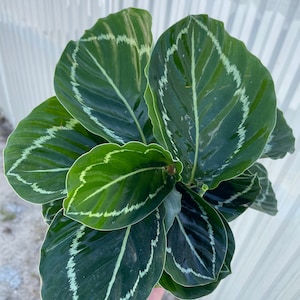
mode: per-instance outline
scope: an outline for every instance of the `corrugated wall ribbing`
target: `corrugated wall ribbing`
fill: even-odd
[[[247,46],[270,70],[274,79],[279,106],[284,112],[289,123],[293,128],[297,140],[296,149],[299,149],[300,131],[299,113],[300,109],[300,2],[296,0],[248,0],[234,1],[188,0],[184,1],[150,0],[121,1],[113,0],[71,0],[67,1],[55,0],[50,1],[32,0],[0,0],[0,108],[11,122],[15,125],[39,103],[54,94],[52,83],[55,65],[64,47],[69,40],[79,38],[85,29],[91,27],[97,19],[126,7],[138,7],[148,9],[153,15],[153,34],[155,39],[170,25],[189,14],[205,13],[224,22],[227,30],[234,36],[244,41]],[[299,183],[300,155],[297,150],[295,154],[280,161],[263,161],[268,170],[279,200],[279,213],[275,218],[250,210],[232,224],[236,239],[237,248],[233,263],[233,274],[226,279],[213,294],[205,299],[232,300],[295,300],[300,298],[300,202]]]

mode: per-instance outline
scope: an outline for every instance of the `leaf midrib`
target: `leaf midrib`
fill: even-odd
[[[195,140],[195,154],[194,159],[193,166],[190,179],[189,182],[190,185],[193,184],[194,179],[198,162],[199,150],[199,118],[197,102],[196,82],[195,71],[196,66],[195,65],[195,45],[194,28],[192,31],[191,41],[192,45],[191,62],[191,68],[192,88],[193,108],[194,112],[195,126],[195,135],[196,133]]]
[[[118,88],[115,84],[113,80],[108,74],[105,70],[88,49],[86,49],[86,50],[88,54],[105,77],[106,78],[108,82],[114,90],[119,98],[121,99],[124,104],[126,108],[130,114],[137,128],[142,140],[142,142],[146,144],[147,142],[144,134],[140,124],[133,110],[126,99]]]
[[[160,170],[158,169],[164,170],[165,167],[147,167],[149,168],[144,168],[136,170],[119,177],[114,180],[110,181],[106,184],[92,193],[81,202],[81,204],[87,201],[91,198],[103,191],[116,184],[121,181],[123,181],[132,176],[136,175],[140,173],[146,172],[154,170]],[[76,195],[81,188],[84,187],[84,186],[86,182],[84,182],[73,192],[73,196],[71,198],[66,211],[69,211],[70,207],[72,204]]]

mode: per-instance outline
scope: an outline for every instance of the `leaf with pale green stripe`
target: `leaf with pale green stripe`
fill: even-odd
[[[250,207],[257,210],[268,214],[273,216],[276,215],[277,211],[277,201],[276,196],[272,187],[272,185],[268,178],[268,173],[266,169],[263,165],[259,163],[255,163],[254,165],[249,168],[249,171],[258,176],[259,182],[261,188],[260,192]]]
[[[166,272],[171,275],[174,281],[183,286],[196,286],[209,284],[217,280],[219,276],[226,258],[229,247],[228,237],[233,237],[226,232],[231,229],[224,225],[224,220],[213,207],[204,200],[196,193],[181,184],[177,184],[177,189],[182,195],[182,208],[180,214],[176,217],[172,227],[169,230],[167,236],[167,252],[165,268]]]
[[[235,244],[234,237],[229,225],[226,221],[222,215],[219,215],[223,221],[223,223],[226,229],[227,235],[227,242],[228,240],[226,257],[221,270],[219,274],[218,279],[210,283],[202,285],[196,286],[185,286],[178,283],[172,278],[172,274],[170,275],[164,271],[159,281],[160,285],[166,289],[170,292],[175,296],[181,299],[193,299],[205,296],[209,294],[214,291],[222,279],[226,277],[232,272],[230,267],[233,256],[235,249]]]
[[[140,222],[127,228],[108,232],[104,231],[93,230],[58,213],[50,226],[41,250],[40,272],[42,279],[42,286],[41,293],[44,300],[61,299],[97,299],[101,300],[116,299],[146,299],[162,274],[165,256],[165,235],[163,223],[163,209],[156,209],[153,213]]]
[[[101,19],[78,40],[69,42],[57,65],[54,80],[56,94],[61,102],[73,116],[92,132],[102,136],[109,141],[121,144],[134,140],[145,142],[152,141],[152,129],[148,114],[148,109],[143,97],[147,82],[144,70],[149,60],[152,46],[151,17],[147,11],[130,8]]]
[[[176,181],[180,179],[181,163],[173,160],[169,152],[164,149],[160,146],[155,144],[145,145],[139,142],[131,142],[122,146],[115,144],[105,144],[95,147],[88,153],[80,157],[72,166],[67,176],[67,187],[68,195],[64,202],[65,214],[71,218],[80,222],[92,228],[103,230],[112,230],[121,228],[130,225],[139,221],[145,217],[159,206],[167,195],[172,191]]]
[[[292,154],[295,149],[295,140],[292,129],[290,128],[285,119],[282,112],[277,108],[277,116],[276,125],[269,138],[264,150],[262,157],[268,157],[274,159],[279,159],[284,157],[288,153]]]
[[[88,151],[96,145],[105,142],[103,139],[90,133],[76,120],[65,110],[55,97],[52,97],[47,100],[38,106],[24,119],[19,124],[9,138],[4,152],[5,172],[9,182],[20,197],[35,203],[45,203],[53,200],[60,199],[66,196],[65,179],[68,170],[75,160],[82,154]]]
[[[253,164],[261,155],[270,134],[275,124],[276,114],[276,100],[272,78],[268,71],[255,56],[248,51],[243,43],[233,38],[224,30],[223,23],[203,15],[188,17],[178,22],[162,34],[154,48],[149,65],[149,84],[145,95],[154,129],[156,139],[182,161],[184,168],[182,175],[185,183],[201,185],[206,184],[211,189],[215,188],[220,182],[237,176]]]
[[[258,177],[255,173],[253,174],[247,170],[242,174],[234,178],[227,181],[221,182],[218,187],[212,190],[208,190],[202,197],[208,202],[216,209],[225,217],[227,221],[232,221],[245,211],[254,202],[256,198],[259,194],[261,190],[260,183]]]

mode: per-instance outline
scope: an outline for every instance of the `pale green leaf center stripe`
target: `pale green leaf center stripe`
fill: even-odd
[[[236,65],[231,63],[228,57],[222,52],[222,48],[216,36],[210,31],[206,25],[199,20],[193,17],[194,21],[207,33],[207,35],[211,40],[214,45],[216,50],[220,57],[220,59],[225,68],[226,72],[232,76],[234,81],[236,85],[236,90],[234,96],[240,97],[238,98],[242,106],[242,118],[241,122],[238,127],[237,131],[238,139],[239,139],[236,148],[232,154],[226,161],[218,170],[223,170],[228,164],[231,159],[239,152],[243,145],[245,141],[246,137],[246,132],[245,123],[249,115],[249,106],[250,104],[248,100],[248,96],[246,95],[246,91],[245,87],[242,87],[242,78],[241,74]],[[212,176],[219,176],[216,174]]]
[[[212,266],[212,270],[213,277],[207,276],[198,272],[191,268],[182,266],[176,259],[174,255],[171,247],[167,247],[167,253],[169,253],[170,254],[175,265],[182,273],[187,274],[192,274],[197,277],[205,279],[211,279],[209,280],[215,279],[215,250],[214,243],[213,232],[211,224],[209,224],[207,216],[203,215],[200,216],[211,226],[208,226],[208,231],[213,254]],[[178,216],[176,218],[179,225],[180,230],[185,238],[186,241],[189,246],[191,251],[196,258],[203,267],[208,271],[209,271],[207,267],[197,252],[185,231],[185,230]]]
[[[105,300],[109,299],[111,291],[117,276],[117,274],[120,268],[121,264],[126,248],[127,243],[131,228],[131,226],[127,226],[126,230],[120,251],[113,271],[112,277],[108,285],[108,286],[105,298],[104,300]]]
[[[100,188],[96,190],[87,197],[82,202],[82,203],[87,201],[91,198],[100,193],[108,189],[114,185],[131,177],[140,173],[142,173],[155,170],[165,170],[165,168],[163,167],[147,167],[149,168],[144,168],[133,171],[117,178],[111,181],[104,185]],[[98,166],[104,163],[99,163],[97,164],[91,165],[86,168],[81,172],[80,176],[80,180],[82,183],[78,188],[74,190],[73,196],[71,197],[68,205],[66,209],[68,212],[70,209],[70,207],[75,199],[80,189],[84,188],[84,187],[86,183],[85,177],[88,171],[90,171],[94,166]]]
[[[192,243],[183,226],[178,216],[176,216],[176,217],[180,230],[185,238],[185,239],[189,246],[191,251],[196,258],[205,269],[207,270],[207,268],[200,256],[198,254]]]
[[[54,126],[46,130],[45,135],[38,138],[33,141],[31,145],[23,150],[20,157],[12,166],[8,171],[6,175],[16,177],[16,179],[24,184],[28,185],[36,192],[42,194],[53,194],[59,191],[47,190],[43,189],[39,187],[37,183],[28,182],[19,174],[15,171],[28,157],[33,151],[43,147],[43,145],[52,139],[56,137],[56,133],[60,131],[68,131],[73,130],[75,126],[79,123],[76,119],[71,119],[66,122],[65,126]],[[49,172],[47,171],[53,172],[50,170],[29,170],[22,173],[39,172]],[[65,189],[60,193],[66,194]],[[62,169],[59,170],[62,171]]]
[[[132,47],[135,47],[140,57],[145,54],[150,56],[151,50],[151,46],[146,45],[144,44],[139,47],[136,40],[125,35],[120,35],[116,36],[111,33],[101,34],[97,36],[87,37],[89,38],[83,38],[76,42],[76,45],[72,54],[72,58],[73,62],[71,68],[71,73],[70,75],[72,88],[74,95],[75,99],[82,105],[84,111],[92,121],[96,124],[109,136],[123,145],[125,143],[123,139],[119,136],[115,134],[112,130],[106,127],[92,114],[93,110],[85,104],[80,92],[79,89],[80,84],[77,81],[76,76],[76,72],[79,65],[77,61],[77,55],[79,51],[79,47],[80,43],[108,40],[106,41],[114,41],[117,45],[120,43],[124,43]],[[112,80],[107,73],[92,54],[86,49],[86,50],[101,71],[105,76],[117,94],[126,106],[128,110],[132,116],[138,129],[142,139],[146,143],[145,138],[139,123],[136,117],[124,96],[120,92]]]
[[[91,218],[96,218],[105,217],[103,218],[115,217],[119,216],[123,214],[125,215],[134,211],[138,210],[144,206],[151,200],[156,197],[159,192],[166,186],[162,185],[153,193],[148,195],[148,196],[145,200],[133,205],[131,205],[127,204],[126,206],[119,210],[108,211],[102,212],[93,213],[92,211],[88,211],[82,212],[84,211],[74,212],[68,212],[68,215],[73,215],[88,216]]]
[[[75,237],[72,241],[71,245],[70,246],[69,253],[70,257],[67,263],[66,270],[67,268],[67,274],[69,285],[69,289],[72,294],[72,300],[78,300],[79,298],[78,293],[78,289],[79,287],[77,282],[76,273],[76,268],[75,257],[79,252],[78,247],[80,243],[80,239],[84,236],[85,232],[85,227],[83,224],[77,231]]]
[[[143,131],[137,118],[136,117],[134,112],[126,99],[118,88],[115,84],[112,79],[105,70],[99,63],[95,57],[93,55],[87,48],[86,50],[90,57],[91,57],[95,64],[103,74],[109,83],[116,93],[117,95],[122,101],[130,114],[136,125],[143,142],[146,143],[146,139],[143,133]]]
[[[157,225],[156,230],[156,234],[155,238],[151,240],[150,245],[151,248],[149,257],[148,261],[144,270],[139,270],[137,278],[132,288],[127,292],[125,296],[120,298],[120,300],[127,300],[133,297],[134,293],[135,293],[139,283],[141,279],[147,275],[152,265],[155,254],[155,249],[157,246],[159,242],[160,231],[161,231],[160,225],[160,221],[161,217],[160,216],[158,208],[156,211],[156,215],[155,215],[157,220],[156,223]]]
[[[193,183],[197,166],[199,153],[199,147],[200,139],[199,134],[200,136],[199,129],[199,122],[198,105],[197,100],[196,81],[196,77],[195,72],[196,68],[195,59],[195,42],[194,31],[193,29],[191,38],[192,42],[191,64],[192,89],[193,105],[195,124],[195,131],[196,135],[195,140],[195,154],[193,166],[191,174],[190,183],[191,184]]]
[[[82,106],[84,113],[88,115],[89,119],[93,121],[96,124],[109,136],[120,143],[124,144],[124,140],[120,137],[118,136],[111,130],[106,127],[101,123],[100,123],[98,119],[92,115],[92,109],[86,105],[85,104],[78,87],[80,86],[76,78],[76,71],[79,65],[78,66],[77,58],[77,54],[79,50],[79,41],[78,41],[71,56],[72,56],[72,60],[73,60],[71,68],[71,73],[70,75],[72,88],[74,95],[75,98]]]
[[[165,126],[165,130],[174,151],[175,155],[179,152],[176,145],[173,140],[173,135],[169,128],[168,124],[171,120],[169,116],[166,108],[164,102],[164,91],[167,87],[168,81],[168,66],[167,66],[170,60],[170,58],[178,49],[178,45],[179,41],[183,38],[181,37],[189,32],[188,31],[190,23],[188,25],[179,32],[177,38],[176,36],[176,41],[171,47],[167,49],[166,56],[164,60],[163,74],[158,81],[159,87],[158,92],[162,110],[161,112],[163,121]]]

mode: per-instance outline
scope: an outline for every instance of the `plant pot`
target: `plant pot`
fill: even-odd
[[[148,299],[149,300],[161,300],[164,293],[164,289],[162,288],[154,288],[151,293]]]

